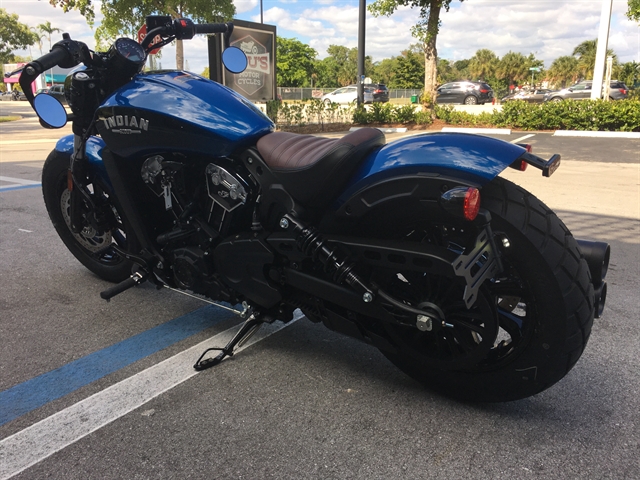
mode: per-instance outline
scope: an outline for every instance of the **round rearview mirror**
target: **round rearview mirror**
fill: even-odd
[[[225,49],[222,54],[222,61],[226,69],[232,73],[237,74],[242,73],[247,67],[248,63],[247,58],[245,54],[242,50],[237,47],[232,46]]]
[[[34,101],[34,109],[43,124],[44,124],[50,128],[61,128],[65,126],[67,122],[67,113],[61,102],[49,94],[42,93],[35,96]]]

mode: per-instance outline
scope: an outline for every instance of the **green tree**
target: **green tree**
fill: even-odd
[[[139,27],[143,25],[146,16],[154,14],[169,15],[175,19],[185,17],[192,19],[195,23],[209,23],[225,21],[232,18],[235,13],[235,8],[231,0],[101,0],[101,11],[104,17],[100,26],[96,31],[96,41],[100,44],[106,40],[122,36],[134,37]],[[65,12],[73,9],[78,10],[91,24],[94,19],[93,0],[49,0],[53,6],[61,6]],[[178,69],[184,69],[184,53],[182,40],[176,40],[176,64]]]
[[[561,56],[554,60],[547,72],[547,79],[553,84],[562,88],[564,88],[569,84],[574,83],[578,78],[580,74],[579,72],[578,61],[574,56]]]
[[[499,63],[499,59],[493,51],[488,49],[479,49],[469,61],[468,70],[469,75],[475,79],[485,81],[487,77],[494,75],[497,67]]]
[[[13,14],[7,13],[5,9],[0,9],[0,63],[12,63],[15,58],[13,51],[19,49],[24,49],[32,45],[36,42],[36,36],[27,25],[23,24],[18,21],[19,17],[17,14]]]
[[[640,0],[628,0],[628,8],[627,15],[630,20],[634,20],[640,23]]]
[[[515,82],[519,83],[527,79],[530,75],[528,59],[518,52],[512,52],[510,51],[502,57],[498,63],[496,70],[496,74],[497,78],[506,80],[510,84]]]
[[[296,39],[289,39],[281,37],[277,37],[277,63],[276,67],[277,81],[277,86],[288,87],[301,87],[309,85],[314,71],[315,60],[317,55],[316,50],[303,43]]]
[[[412,45],[408,50],[401,52],[401,56],[397,57],[396,72],[393,85],[394,88],[411,89],[419,89],[423,87],[424,75],[424,56],[421,52],[423,47]]]
[[[326,52],[330,55],[316,64],[316,70],[318,78],[318,87],[336,87],[354,84],[357,80],[357,48],[349,48],[338,45],[330,45]],[[374,69],[372,60],[370,56],[365,56],[365,76],[373,73]]]
[[[572,54],[578,58],[578,69],[582,78],[587,79],[592,79],[595,66],[597,46],[597,39],[584,41],[575,48]],[[618,63],[616,55],[612,49],[607,49],[607,56],[613,57],[614,70],[617,69],[617,65]]]
[[[419,9],[420,20],[412,29],[413,36],[419,40],[424,48],[425,67],[424,76],[424,92],[430,94],[434,99],[437,82],[437,54],[436,41],[440,25],[440,15],[443,7],[448,12],[452,0],[377,0],[369,6],[369,11],[375,16],[384,15],[388,16],[394,13],[396,9],[402,6],[407,6]]]
[[[398,62],[397,57],[391,57],[375,63],[373,66],[372,80],[376,83],[382,83],[394,88]]]
[[[629,87],[634,87],[634,85],[640,81],[640,64],[634,61],[624,63],[621,67],[618,75],[618,79],[625,83]]]
[[[49,48],[51,51],[52,45],[52,41],[51,37],[53,33],[60,32],[62,31],[59,28],[53,27],[49,21],[46,22],[37,26],[38,30],[42,36],[41,38],[45,36],[45,34],[49,42]]]

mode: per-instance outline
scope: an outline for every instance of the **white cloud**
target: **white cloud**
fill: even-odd
[[[455,60],[470,58],[479,48],[489,48],[501,57],[510,50],[527,55],[532,52],[548,66],[558,56],[571,54],[574,47],[583,41],[597,38],[601,5],[599,0],[570,0],[540,1],[470,0],[462,3],[452,1],[450,12],[442,12],[442,25],[438,40],[438,50],[441,57]],[[280,0],[269,4],[270,8],[264,11],[264,22],[277,26],[278,35],[289,38],[294,37],[316,49],[320,58],[325,58],[327,47],[332,44],[343,45],[351,48],[357,46],[358,18],[358,2],[353,0]],[[366,53],[376,61],[396,55],[418,41],[410,35],[410,29],[418,20],[419,10],[401,7],[390,17],[373,17],[367,13],[366,28]],[[63,13],[60,8],[54,8],[45,0],[2,0],[2,8],[19,14],[22,22],[33,27],[48,20],[55,26],[69,32],[72,36],[94,47],[93,33],[82,16],[75,12]],[[625,18],[627,0],[614,0],[609,47],[614,49],[621,61],[640,60],[640,35],[638,25]],[[185,53],[192,71],[199,73],[207,66],[207,46],[205,38],[198,38],[185,42]],[[238,18],[259,21],[259,0],[235,0]],[[175,48],[169,45],[163,48],[162,68],[175,68]],[[53,42],[61,38],[60,34],[54,34]],[[28,55],[28,51],[22,51],[20,55]]]

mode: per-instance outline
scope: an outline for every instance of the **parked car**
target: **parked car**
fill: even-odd
[[[64,85],[54,85],[50,87],[49,88],[47,93],[60,101],[63,105],[67,105],[67,101],[64,92]]]
[[[583,81],[564,89],[551,92],[545,95],[544,100],[546,102],[555,102],[569,99],[578,100],[591,99],[592,81]],[[629,90],[625,84],[617,80],[611,80],[610,85],[609,98],[612,100],[621,100],[627,98]]]
[[[350,86],[339,88],[327,94],[323,95],[321,99],[326,103],[348,104],[357,100],[357,85],[350,85]],[[364,90],[364,103],[373,103],[373,89],[367,85]]]
[[[14,89],[13,91],[7,92],[2,93],[0,100],[5,101],[11,101],[26,100],[26,96],[22,91],[16,90]]]
[[[366,88],[370,88],[373,96],[373,102],[389,102],[389,90],[386,85],[382,84],[369,84]]]
[[[493,99],[493,91],[489,85],[483,82],[458,81],[444,84],[437,89],[436,103],[440,104],[455,103],[470,105],[491,103]]]
[[[531,103],[543,103],[545,95],[552,91],[548,89],[537,89],[532,91],[521,91],[517,93],[509,95],[501,99],[502,103],[510,101],[519,100],[525,101]]]

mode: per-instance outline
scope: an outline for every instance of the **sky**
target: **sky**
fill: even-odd
[[[598,38],[602,0],[533,0],[525,1],[503,0],[452,0],[450,11],[441,13],[441,29],[437,39],[438,57],[455,61],[472,57],[479,48],[491,49],[500,57],[510,51],[519,52],[526,56],[532,53],[549,67],[554,59],[563,55],[570,55],[575,47],[583,41]],[[357,47],[359,0],[262,0],[264,23],[276,25],[278,36],[297,39],[315,48],[320,59],[327,56],[327,47],[332,44]],[[409,32],[419,17],[419,10],[402,7],[389,17],[374,17],[367,12],[365,51],[375,62],[398,55],[416,41]],[[19,15],[19,21],[33,27],[47,21],[94,49],[93,31],[78,12],[65,13],[49,4],[47,0],[0,0],[0,8]],[[640,27],[626,18],[627,0],[614,0],[608,47],[614,50],[621,62],[640,61]],[[186,69],[200,74],[207,65],[207,43],[202,36],[185,42]],[[260,22],[260,0],[234,0],[238,19]],[[165,46],[161,61],[162,68],[175,68],[175,49],[171,46]],[[99,10],[100,0],[94,0],[96,7],[96,27],[101,17]],[[31,53],[35,57],[39,56],[38,47],[32,47]],[[52,36],[53,43],[61,38],[61,32]],[[48,41],[44,40],[43,52],[48,50]],[[16,53],[29,56],[29,50]]]

